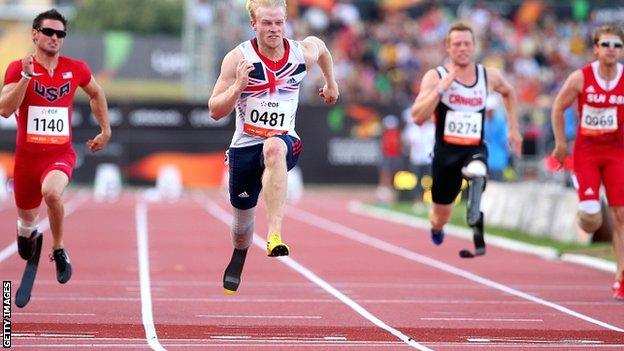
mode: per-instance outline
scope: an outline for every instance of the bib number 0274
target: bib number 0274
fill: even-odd
[[[462,122],[458,122],[450,121],[448,124],[448,131],[452,133],[460,134],[465,135],[478,135],[479,131],[478,127],[476,123]]]

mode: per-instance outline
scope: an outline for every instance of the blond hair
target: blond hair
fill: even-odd
[[[624,32],[620,26],[614,25],[603,25],[595,30],[593,34],[593,42],[596,46],[597,45],[599,41],[601,35],[606,34],[610,34],[618,36],[620,40],[624,41]]]
[[[447,43],[449,42],[451,33],[454,31],[465,31],[470,32],[471,35],[474,43],[475,40],[474,35],[472,28],[468,25],[462,22],[458,22],[454,24],[448,29],[448,30],[446,38]]]
[[[286,13],[287,7],[286,0],[247,0],[246,8],[249,14],[250,19],[255,20],[255,11],[260,7],[273,7],[271,8],[279,7],[283,7]]]

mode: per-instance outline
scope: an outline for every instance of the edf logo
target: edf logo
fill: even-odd
[[[71,87],[71,82],[64,83],[60,88],[54,87],[47,87],[42,85],[37,81],[35,81],[34,88],[35,93],[36,93],[50,102],[53,102],[57,100],[70,93]]]

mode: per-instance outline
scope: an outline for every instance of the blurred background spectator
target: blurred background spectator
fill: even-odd
[[[504,172],[508,166],[510,154],[508,144],[508,129],[505,110],[498,95],[489,95],[486,101],[486,119],[484,125],[484,134],[488,152],[488,180],[501,181],[505,181]]]
[[[478,44],[478,61],[503,71],[518,91],[519,117],[525,141],[523,157],[516,166],[519,179],[553,177],[543,168],[543,157],[553,149],[549,118],[551,102],[565,77],[573,70],[579,68],[592,57],[590,33],[598,26],[610,22],[623,22],[624,5],[622,1],[593,0],[551,1],[528,0],[288,0],[287,36],[298,40],[310,35],[320,36],[328,45],[335,61],[335,74],[341,89],[341,103],[391,107],[398,113],[397,106],[410,106],[417,94],[421,77],[429,69],[443,63],[446,55],[444,41],[447,30],[454,21],[461,20],[473,26]],[[64,53],[87,60],[112,104],[146,102],[204,105],[220,70],[219,63],[225,54],[238,43],[253,37],[243,0],[0,0],[0,75],[11,60],[24,56],[30,49],[30,28],[34,15],[55,6],[70,19],[69,36],[65,42]],[[316,94],[323,76],[315,69],[301,88],[301,107],[321,104]],[[192,127],[214,125],[193,109],[189,122]],[[158,122],[163,128],[178,123],[174,114],[163,114]],[[110,123],[120,125],[125,109],[113,110]],[[381,124],[381,118],[372,116],[366,121]],[[575,111],[566,113],[568,121],[575,121]],[[572,123],[567,123],[570,138],[574,131]],[[379,132],[371,137],[380,138],[382,128],[376,128]]]

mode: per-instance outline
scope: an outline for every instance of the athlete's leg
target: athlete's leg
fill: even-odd
[[[262,179],[265,203],[267,208],[269,235],[279,233],[281,233],[287,186],[287,163],[286,161],[287,147],[286,143],[280,138],[273,137],[266,140],[263,147],[264,164],[265,168]]]
[[[18,253],[23,259],[28,260],[34,254],[36,246],[36,237],[39,233],[38,213],[39,211],[38,207],[31,209],[23,209],[18,207],[17,210],[18,217],[17,222],[17,235]]]
[[[582,151],[575,151],[574,156],[574,160],[575,174],[578,184],[577,194],[579,199],[579,207],[577,215],[577,222],[580,228],[587,233],[594,233],[602,224],[602,217],[599,192],[602,180],[598,155]],[[605,173],[605,185],[609,190],[609,177]]]
[[[621,285],[624,285],[624,152],[619,152],[608,155],[609,160],[603,169],[603,180],[609,204],[613,230],[612,234],[614,255],[616,259],[616,282],[620,282]],[[619,299],[624,299],[624,286],[620,286],[619,291],[613,296]]]
[[[464,249],[460,251],[460,257],[465,258],[470,258],[485,254],[486,248],[484,238],[484,215],[480,208],[481,197],[482,193],[485,189],[487,170],[486,159],[487,161],[487,150],[484,146],[473,149],[473,153],[465,164],[461,171],[464,178],[468,180],[467,222],[473,231],[473,239],[475,247],[474,253],[469,250]]]
[[[62,200],[62,195],[69,182],[69,178],[67,174],[62,171],[54,169],[47,174],[42,182],[41,193],[46,204],[50,223],[50,227],[53,237],[53,250],[59,249],[63,247],[63,230],[64,208]]]
[[[469,188],[468,192],[467,219],[468,225],[474,228],[477,226],[479,221],[482,220],[482,215],[480,211],[480,204],[482,192],[485,188],[485,183],[487,172],[487,167],[483,161],[479,160],[471,160],[467,166],[462,168],[462,173],[465,178],[468,179]]]
[[[233,246],[239,250],[247,250],[250,246],[253,240],[253,231],[255,219],[255,208],[256,207],[244,210],[233,208],[233,217],[231,233]]]
[[[603,220],[601,210],[601,204],[599,200],[584,200],[579,203],[579,209],[577,213],[577,222],[580,228],[587,233],[593,233],[601,227]]]
[[[614,253],[616,260],[616,281],[620,281],[624,280],[624,206],[616,206],[610,208],[610,212],[612,221],[613,229],[613,245]]]
[[[14,169],[14,194],[17,211],[17,235],[18,253],[23,259],[27,260],[33,256],[36,248],[36,237],[39,232],[39,222],[38,217],[41,200],[40,187],[40,171],[36,162],[31,160],[24,160],[24,158],[16,157]]]
[[[437,231],[441,231],[446,223],[448,223],[450,217],[453,209],[453,204],[441,204],[433,203],[431,209],[429,213],[429,219],[431,223],[432,229]]]
[[[435,150],[431,168],[433,182],[431,191],[432,199],[432,206],[429,213],[429,219],[432,225],[431,232],[431,238],[435,245],[439,245],[443,242],[444,236],[443,227],[449,220],[453,208],[453,204],[461,188],[462,177],[461,176],[461,156],[440,148]]]
[[[227,294],[233,294],[238,288],[241,280],[241,276],[245,261],[248,249],[253,241],[253,230],[255,218],[255,207],[245,210],[233,208],[232,232],[231,232],[234,249],[229,263],[224,273],[223,280],[223,286]]]

